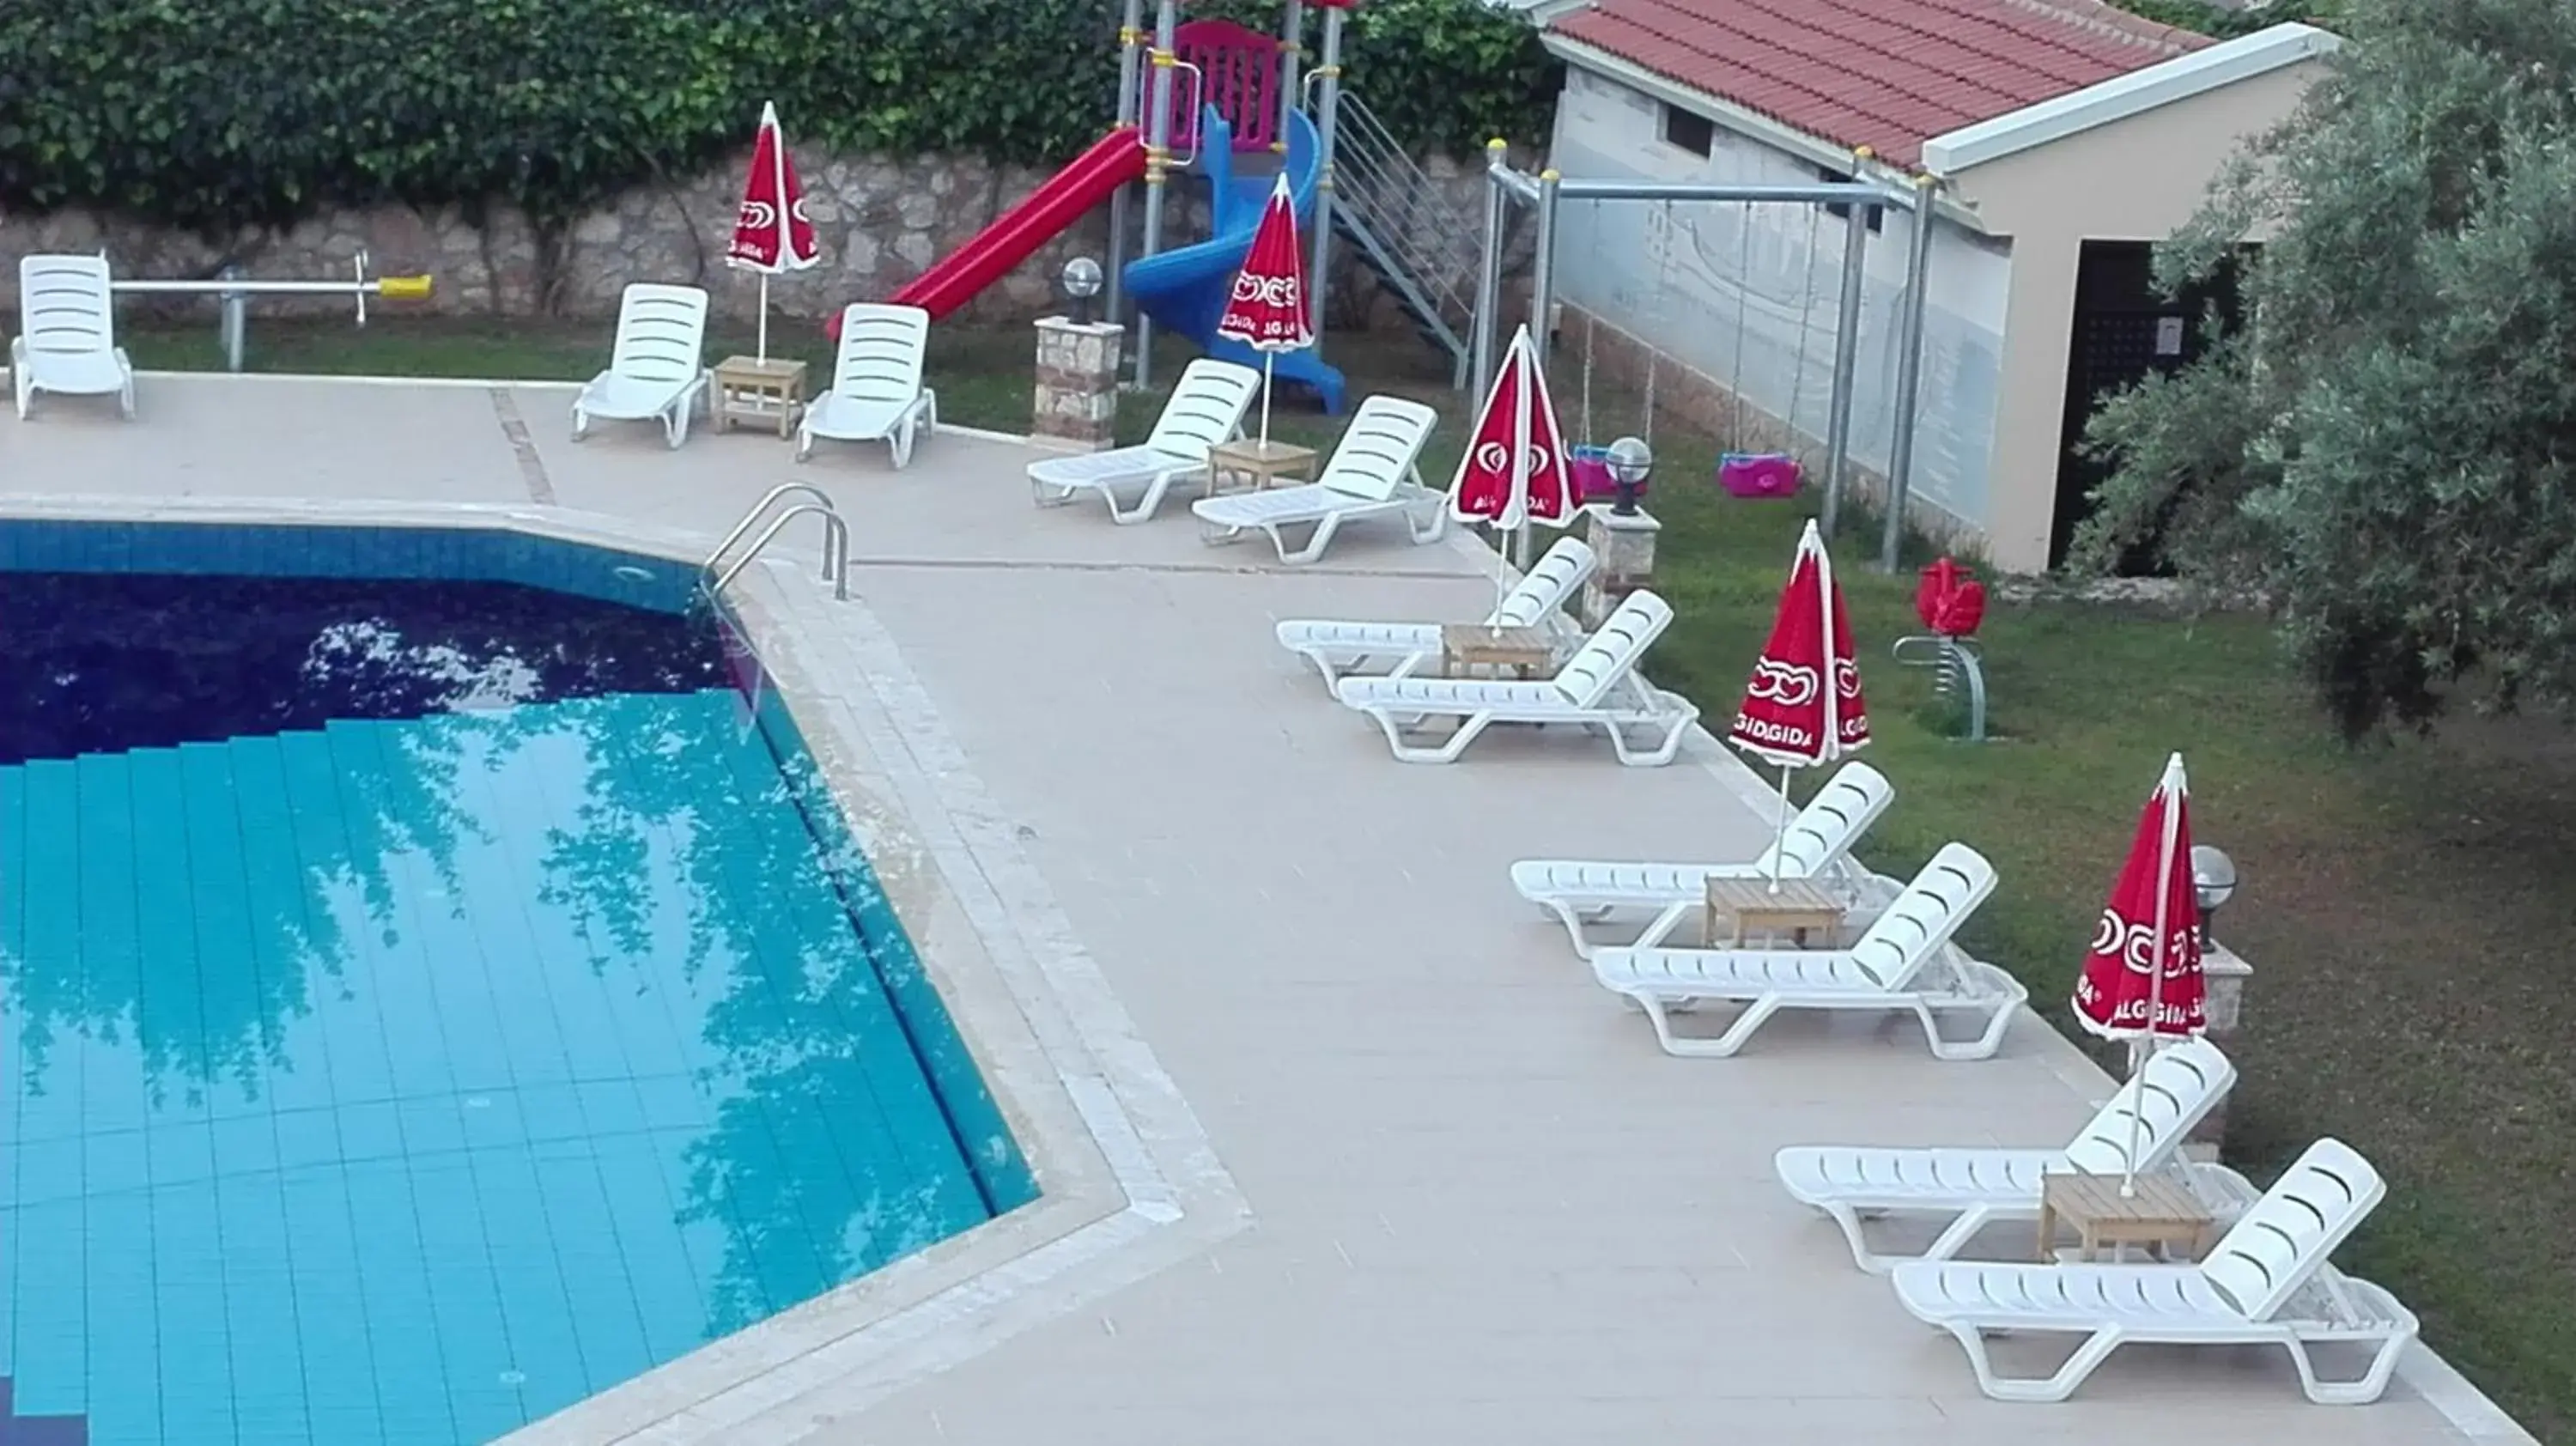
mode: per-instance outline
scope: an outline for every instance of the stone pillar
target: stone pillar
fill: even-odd
[[[1099,451],[1113,445],[1118,395],[1117,381],[1124,327],[1108,322],[1078,323],[1064,317],[1048,317],[1035,322],[1037,334],[1033,438],[1074,451]]]
[[[1607,502],[1587,505],[1583,538],[1597,556],[1597,568],[1584,585],[1579,600],[1579,617],[1586,631],[1597,629],[1629,593],[1651,585],[1659,521],[1643,510],[1629,515],[1618,515]]]
[[[2230,1100],[2242,1086],[2243,1061],[2237,1057],[2234,1041],[2241,1024],[2244,991],[2251,972],[2250,964],[2214,940],[2204,944],[2203,965],[2206,984],[2205,1017],[2207,1038],[2236,1060],[2241,1075],[2238,1083],[2186,1138],[2185,1149],[2194,1158],[2215,1159],[2223,1142]]]

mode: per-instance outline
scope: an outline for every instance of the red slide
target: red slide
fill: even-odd
[[[897,293],[892,301],[924,308],[934,320],[946,316],[1006,274],[1128,182],[1142,178],[1145,168],[1145,149],[1139,132],[1133,126],[1114,129],[1029,195]]]

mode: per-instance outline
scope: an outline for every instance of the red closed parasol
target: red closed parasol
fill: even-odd
[[[2206,994],[2196,892],[2192,880],[2188,785],[2181,754],[2172,755],[2141,816],[2131,849],[2099,921],[2073,996],[2078,1022],[2098,1036],[2139,1041],[2150,1051],[2158,1040],[2191,1037],[2204,1031]],[[2133,1138],[2128,1154],[2134,1159],[2138,1142]]]
[[[1263,353],[1264,386],[1259,439],[1266,449],[1269,425],[1272,360],[1278,352],[1299,350],[1313,344],[1303,258],[1298,239],[1292,194],[1283,172],[1271,192],[1216,328],[1216,334]]]
[[[1504,355],[1450,487],[1449,514],[1454,520],[1487,523],[1499,531],[1524,531],[1533,519],[1561,529],[1571,524],[1578,503],[1569,454],[1527,327],[1519,327]]]
[[[760,273],[760,309],[757,357],[765,362],[769,276],[813,266],[819,259],[819,242],[806,212],[802,186],[787,150],[774,104],[764,103],[749,174],[727,258],[730,265]]]
[[[1785,829],[1789,769],[1822,766],[1869,743],[1870,732],[1846,607],[1815,520],[1807,521],[1769,639],[1755,663],[1729,739],[1739,747],[1781,767],[1781,827]],[[1780,848],[1774,847],[1775,888]]]

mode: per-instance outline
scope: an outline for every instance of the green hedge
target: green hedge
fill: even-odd
[[[86,204],[190,228],[289,224],[330,203],[509,201],[557,221],[643,180],[691,172],[746,142],[763,99],[776,99],[793,137],[853,151],[978,153],[1011,162],[1063,159],[1095,139],[1114,113],[1115,0],[33,0],[0,6],[0,209],[30,212]],[[1524,140],[1544,131],[1554,95],[1553,70],[1526,26],[1473,0],[1371,0],[1346,31],[1347,82],[1412,143],[1465,152],[1496,129]],[[1275,25],[1277,9],[1227,5],[1249,23]]]

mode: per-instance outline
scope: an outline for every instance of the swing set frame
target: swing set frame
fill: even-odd
[[[1510,165],[1500,139],[1488,143],[1486,216],[1471,349],[1472,395],[1482,395],[1491,385],[1496,362],[1505,234],[1512,204],[1530,205],[1536,213],[1531,297],[1532,339],[1543,369],[1552,341],[1558,213],[1565,201],[1809,206],[1818,214],[1829,205],[1848,207],[1827,430],[1822,526],[1829,537],[1837,524],[1847,477],[1870,208],[1887,206],[1912,217],[1905,292],[1900,314],[1897,391],[1880,567],[1891,572],[1897,567],[1913,459],[1937,178],[1918,174],[1909,185],[1875,179],[1790,185],[1567,180],[1552,168],[1531,176]],[[1855,153],[1852,175],[1866,176],[1870,153]],[[1740,399],[1740,379],[1728,378],[1729,390]],[[1780,419],[1795,433],[1795,417]]]

